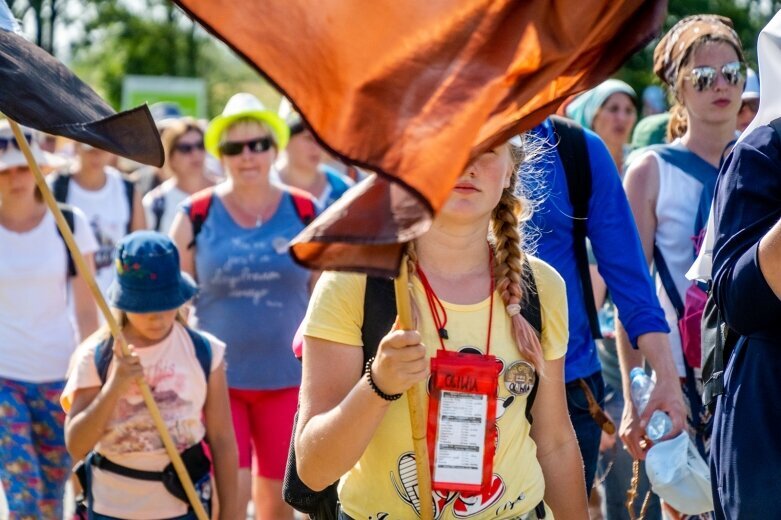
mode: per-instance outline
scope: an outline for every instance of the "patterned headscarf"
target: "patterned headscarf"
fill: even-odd
[[[664,82],[674,88],[681,65],[688,56],[692,47],[697,41],[705,36],[722,39],[732,44],[738,54],[739,59],[743,61],[742,45],[730,19],[719,15],[693,15],[682,19],[667,32],[656,47],[654,53],[654,73]]]

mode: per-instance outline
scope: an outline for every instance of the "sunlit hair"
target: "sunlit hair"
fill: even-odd
[[[523,247],[522,224],[531,218],[533,205],[525,198],[520,178],[521,166],[527,158],[527,150],[528,140],[522,139],[522,146],[509,145],[512,162],[512,171],[510,185],[504,189],[499,202],[492,212],[489,237],[494,253],[494,272],[496,288],[506,307],[510,305],[523,305],[527,302],[530,270]],[[531,324],[519,313],[512,317],[512,333],[520,355],[532,364],[540,375],[543,373],[544,361],[540,339]],[[408,265],[410,276],[414,275],[418,259],[414,243],[410,242],[407,247]]]
[[[176,150],[175,148],[181,138],[186,134],[192,131],[196,132],[203,138],[204,134],[203,130],[195,119],[188,117],[184,117],[172,123],[166,127],[161,136],[161,141],[163,145],[165,154],[165,161],[163,169],[170,177],[178,172],[174,172],[171,165],[171,158]]]
[[[706,34],[694,41],[685,54],[681,64],[680,71],[676,78],[674,88],[670,88],[669,96],[671,104],[670,117],[667,128],[667,136],[668,143],[683,136],[688,129],[688,116],[686,108],[683,103],[681,95],[687,74],[685,73],[691,65],[692,60],[695,53],[709,43],[723,43],[728,45],[734,49],[739,60],[744,61],[742,49],[735,46],[734,42],[725,37],[716,35]]]

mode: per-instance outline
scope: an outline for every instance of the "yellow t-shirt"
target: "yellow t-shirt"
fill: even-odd
[[[528,388],[520,389],[504,379],[521,360],[511,334],[511,323],[500,296],[495,292],[490,352],[502,362],[502,371],[499,376],[497,411],[498,444],[494,459],[493,479],[489,490],[481,494],[434,492],[435,519],[466,518],[477,520],[513,518],[531,510],[542,500],[544,493],[543,473],[536,457],[536,445],[529,435],[530,425],[525,416]],[[339,497],[344,511],[353,518],[397,520],[417,517],[419,502],[408,406],[405,396],[390,405],[372,440],[357,464],[340,480]],[[365,275],[327,272],[319,280],[310,303],[304,330],[305,335],[356,347],[362,347],[363,302],[366,280]],[[540,297],[542,321],[542,346],[545,359],[557,359],[565,356],[568,339],[568,318],[564,281],[549,265],[538,259],[529,257]],[[490,300],[486,299],[478,304],[460,305],[443,302],[448,315],[446,349],[453,351],[469,350],[484,353]],[[421,314],[419,330],[429,355],[434,356],[440,344],[421,283],[415,278],[414,296]]]

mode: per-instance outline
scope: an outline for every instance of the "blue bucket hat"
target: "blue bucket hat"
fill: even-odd
[[[178,308],[197,294],[197,285],[189,275],[181,272],[178,251],[173,242],[163,234],[151,231],[137,231],[126,236],[118,243],[116,253],[116,278],[108,290],[108,298],[111,305],[126,312],[139,313],[161,312]]]

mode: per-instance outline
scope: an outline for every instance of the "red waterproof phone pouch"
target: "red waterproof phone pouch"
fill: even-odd
[[[431,359],[431,389],[429,402],[427,438],[433,490],[444,491],[479,492],[491,483],[493,463],[496,446],[496,402],[498,387],[498,376],[501,368],[495,356],[459,353],[437,350],[437,356]]]

